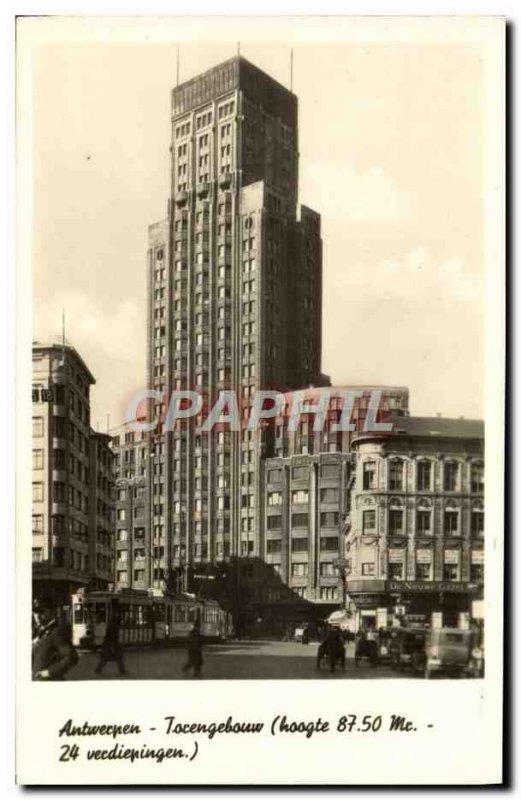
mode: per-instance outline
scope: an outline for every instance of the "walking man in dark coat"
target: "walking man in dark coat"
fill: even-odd
[[[187,646],[188,660],[182,669],[183,673],[187,673],[192,668],[194,677],[199,678],[201,675],[201,671],[203,662],[202,651],[202,638],[200,630],[200,622],[198,618],[194,623],[193,627],[188,636],[188,648]]]
[[[45,611],[39,612],[38,621],[38,630],[35,630],[33,617],[33,640],[32,663],[33,679],[41,681],[62,681],[69,670],[78,663],[78,655],[72,643],[72,634],[71,627],[66,614],[62,613],[56,617],[51,613]]]
[[[109,615],[109,619],[107,623],[104,640],[101,647],[100,659],[95,669],[96,674],[100,674],[108,661],[114,661],[117,663],[120,675],[124,675],[128,674],[123,661],[123,650],[120,639],[119,607],[117,601],[112,601]]]

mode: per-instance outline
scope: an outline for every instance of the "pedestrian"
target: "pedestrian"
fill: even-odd
[[[107,622],[104,639],[101,647],[100,658],[95,670],[95,674],[100,674],[108,661],[116,661],[120,675],[129,675],[125,666],[123,658],[123,648],[120,639],[120,630],[119,607],[117,601],[112,601],[109,612],[109,618]]]
[[[309,644],[309,628],[307,623],[304,623],[302,631],[302,644],[307,645]]]
[[[55,616],[53,611],[38,609],[38,616],[39,630],[33,638],[32,663],[33,679],[40,681],[63,681],[68,671],[79,662],[78,655],[72,643],[72,631],[66,613],[62,612]],[[33,617],[33,634],[35,633]]]
[[[202,650],[202,638],[200,630],[200,622],[197,618],[188,636],[188,644],[187,648],[188,660],[182,668],[183,673],[187,673],[191,668],[193,671],[193,676],[197,678],[201,677],[201,671],[203,663]]]

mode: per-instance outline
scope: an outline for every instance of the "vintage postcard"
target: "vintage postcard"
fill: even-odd
[[[495,17],[77,17],[19,18],[17,28],[18,324],[17,515],[17,782],[27,784],[498,784],[502,782],[503,503],[505,23]]]

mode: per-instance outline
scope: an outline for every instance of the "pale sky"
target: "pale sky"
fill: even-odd
[[[396,384],[409,386],[411,413],[483,417],[483,173],[483,89],[480,50],[469,45],[378,43],[294,44],[294,90],[299,99],[300,201],[322,214],[323,256],[323,368],[335,384]],[[41,45],[34,60],[34,219],[34,337],[42,340],[61,331],[61,308],[65,307],[67,340],[76,347],[98,380],[92,396],[92,424],[110,414],[111,428],[122,421],[129,397],[145,383],[147,225],[165,217],[169,186],[170,91],[176,78],[174,44],[88,44]],[[181,46],[181,82],[235,54],[235,43]],[[246,44],[240,52],[283,84],[289,84],[289,44]]]

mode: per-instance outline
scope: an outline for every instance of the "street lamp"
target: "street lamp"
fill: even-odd
[[[342,585],[342,607],[345,611],[346,608],[347,592],[346,582],[347,574],[347,563],[348,563],[346,559],[337,559],[332,562],[338,569],[339,575]]]

